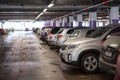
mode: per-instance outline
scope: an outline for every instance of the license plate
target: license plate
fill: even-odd
[[[112,52],[108,51],[106,51],[105,54],[106,56],[111,57],[112,57]]]

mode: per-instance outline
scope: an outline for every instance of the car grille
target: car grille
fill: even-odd
[[[103,54],[102,55],[103,59],[107,62],[114,64],[116,64],[118,55],[120,52],[116,49],[111,47],[107,47],[106,49],[105,47],[105,50]],[[110,57],[105,55],[105,54],[107,51],[112,53],[112,56]]]

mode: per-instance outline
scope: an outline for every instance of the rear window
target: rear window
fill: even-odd
[[[87,37],[91,38],[95,38],[100,37],[110,29],[112,27],[104,27],[100,28],[92,33],[88,36]]]
[[[64,29],[60,29],[57,33],[57,34],[61,34],[62,33]]]
[[[120,38],[120,32],[115,32],[117,33],[113,33],[110,35],[115,36],[119,36]]]
[[[61,28],[53,28],[51,31],[52,34],[56,34],[60,29]]]
[[[67,31],[67,34],[72,34],[74,30],[75,29],[71,29]]]

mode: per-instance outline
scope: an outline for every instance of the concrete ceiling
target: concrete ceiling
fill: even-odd
[[[0,20],[8,20],[23,19],[34,20],[38,15],[39,14],[42,12],[45,7],[47,7],[47,5],[51,3],[52,0],[0,0]],[[47,10],[47,12],[46,12],[36,20],[50,20],[60,16],[62,16],[69,13],[76,11],[77,11],[86,7],[87,7],[98,4],[104,1],[108,1],[106,0],[55,0],[55,5]],[[116,0],[112,2],[107,5],[103,5],[96,8],[95,6],[95,8],[90,10],[91,11],[95,10],[99,11],[99,14],[97,15],[103,15],[101,14],[108,15],[107,10],[109,10],[110,6],[119,5],[120,5],[120,0]]]

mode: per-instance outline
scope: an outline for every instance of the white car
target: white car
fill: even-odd
[[[74,29],[75,28],[61,28],[61,31],[60,29],[56,35],[56,40],[57,38],[56,42],[56,46],[57,46],[61,47],[63,44],[67,39],[70,35],[71,34],[73,33]]]
[[[116,27],[114,26],[113,28],[109,27],[104,27],[100,28],[94,32],[89,36],[86,38],[82,38],[70,39],[70,40],[65,42],[63,46],[61,47],[60,52],[60,57],[62,61],[63,62],[70,65],[79,67],[82,70],[87,73],[93,73],[97,71],[98,71],[99,67],[99,61],[98,63],[99,56],[102,51],[102,44],[101,46],[102,41],[104,41],[107,37],[110,34],[114,32],[115,32],[119,31],[120,27]]]
[[[54,27],[48,35],[47,34],[47,39],[48,45],[53,46],[57,45],[56,44],[56,40],[57,40],[56,36],[57,32],[62,28],[60,27],[55,27],[55,29]]]

